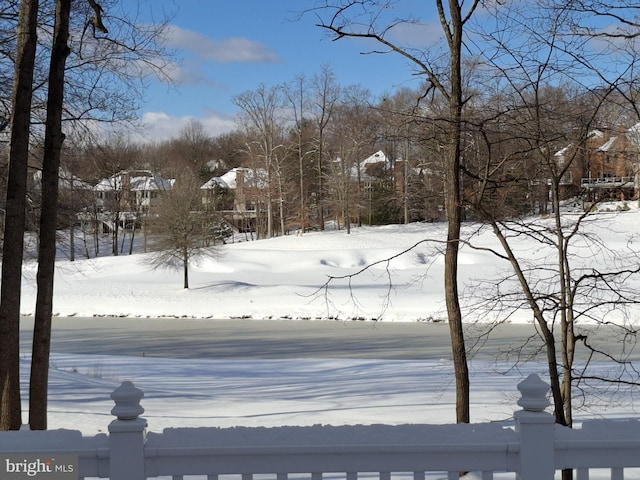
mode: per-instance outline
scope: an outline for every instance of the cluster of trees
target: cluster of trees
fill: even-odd
[[[426,81],[418,101],[400,117],[443,153],[441,159],[448,230],[445,249],[445,292],[457,391],[457,421],[469,422],[469,378],[457,280],[458,252],[463,241],[473,247],[472,239],[460,238],[464,211],[469,211],[492,229],[503,248],[493,253],[511,266],[511,273],[491,284],[482,313],[498,313],[504,322],[515,309],[530,308],[536,333],[547,360],[556,422],[571,427],[573,420],[573,388],[589,382],[639,384],[636,369],[627,368],[631,378],[594,378],[588,374],[588,365],[578,369],[574,362],[576,348],[585,347],[595,356],[613,357],[595,347],[580,321],[588,319],[598,325],[615,323],[625,341],[637,332],[626,308],[640,300],[626,285],[640,270],[640,262],[635,251],[610,252],[596,240],[580,234],[588,212],[570,219],[561,215],[563,177],[581,162],[593,129],[633,125],[640,119],[637,100],[640,88],[638,74],[639,5],[624,0],[606,4],[596,0],[519,2],[465,2],[434,0],[443,41],[434,44],[402,42],[406,30],[434,30],[435,26],[422,24],[415,15],[400,16],[386,0],[323,0],[313,12],[335,39],[358,38],[373,42],[370,52],[402,55]],[[595,257],[616,258],[615,267],[602,271],[575,264],[576,245],[588,245]],[[535,238],[549,254],[532,266],[522,261],[514,244],[522,237]],[[545,184],[545,202],[550,202],[551,217],[542,221],[520,220],[536,203],[531,185]],[[571,145],[570,153],[559,162],[556,152]],[[630,364],[618,357],[625,370]],[[608,321],[615,311],[616,322]],[[572,472],[562,472],[566,479]]]
[[[0,429],[19,429],[22,423],[19,375],[19,334],[22,268],[25,233],[28,227],[26,214],[29,209],[28,180],[34,166],[41,172],[41,193],[40,211],[37,217],[38,235],[37,294],[29,394],[29,423],[33,429],[47,429],[47,393],[58,205],[59,173],[64,139],[90,135],[89,125],[104,121],[134,121],[136,102],[144,84],[144,74],[154,71],[160,74],[167,58],[161,35],[163,26],[137,25],[124,16],[117,1],[25,0],[7,0],[0,7],[0,126],[8,141],[3,189],[5,194],[3,232],[2,273],[0,289]]]
[[[443,116],[444,106],[437,96],[422,98],[420,89],[403,88],[376,99],[361,86],[340,87],[329,67],[324,67],[311,82],[301,77],[288,84],[247,91],[234,99],[242,111],[240,128],[215,138],[208,135],[201,123],[194,121],[166,141],[146,144],[133,143],[114,138],[86,147],[68,144],[61,155],[66,171],[92,185],[123,170],[144,168],[170,180],[187,171],[202,184],[239,166],[251,171],[262,185],[254,190],[252,200],[262,215],[256,226],[258,238],[286,234],[294,230],[323,229],[327,220],[334,220],[339,227],[349,229],[351,224],[378,224],[444,220],[445,205],[447,120]],[[598,128],[607,133],[635,124],[634,104],[625,102],[621,92],[595,91],[565,84],[541,86],[535,96],[542,118],[527,118],[528,98],[518,98],[518,92],[485,93],[479,84],[461,126],[461,163],[460,190],[464,207],[460,215],[467,219],[483,219],[476,203],[503,219],[551,211],[551,178],[555,175],[557,184],[567,176],[568,166],[575,181],[587,176],[589,133]],[[544,143],[547,166],[530,144],[538,121],[546,131],[536,133]],[[561,166],[555,154],[569,145],[583,145],[573,150],[581,155]],[[230,209],[229,192],[220,191],[219,210]],[[378,150],[385,154],[378,163],[361,163]],[[491,165],[484,164],[488,157],[498,154],[507,160]],[[292,84],[302,101],[293,104]],[[508,111],[496,113],[496,105],[508,105]],[[313,87],[321,83],[330,96]],[[40,204],[35,195],[32,204]],[[565,168],[562,173],[550,171]],[[75,221],[71,211],[69,221]]]
[[[208,136],[202,124],[195,120],[166,141],[144,144],[125,141],[120,137],[113,137],[88,146],[67,144],[63,153],[63,164],[66,170],[83,181],[94,184],[122,170],[147,169],[165,178],[176,178],[187,170],[202,183],[238,167],[248,169],[261,181],[252,198],[264,215],[264,221],[257,225],[259,237],[286,234],[293,230],[323,229],[327,220],[336,220],[340,226],[348,227],[350,222],[376,224],[442,219],[443,202],[442,171],[442,155],[433,141],[416,135],[418,127],[403,123],[403,114],[395,110],[400,104],[410,108],[419,97],[419,92],[405,89],[379,100],[361,86],[339,86],[331,67],[325,66],[312,78],[300,77],[287,84],[270,87],[262,85],[255,90],[245,92],[233,99],[242,112],[238,130],[215,137]],[[359,163],[380,149],[388,160],[365,168]],[[228,201],[222,201],[220,209],[229,208]]]

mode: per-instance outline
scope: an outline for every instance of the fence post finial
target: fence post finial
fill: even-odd
[[[111,393],[111,397],[115,403],[115,407],[111,410],[111,414],[115,416],[120,420],[132,420],[136,418],[144,412],[144,408],[139,404],[144,395],[143,391],[135,387],[131,381],[124,381],[118,388]]]
[[[516,386],[521,393],[521,397],[516,403],[526,411],[537,412],[541,412],[550,405],[547,395],[551,387],[536,374],[531,374]]]

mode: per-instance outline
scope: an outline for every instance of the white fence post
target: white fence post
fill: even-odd
[[[145,480],[145,465],[144,448],[147,423],[145,419],[138,416],[145,411],[139,403],[144,394],[129,381],[125,381],[110,395],[116,405],[111,412],[117,419],[111,422],[108,428],[110,450],[109,463],[110,480]]]
[[[515,413],[515,428],[520,438],[520,466],[518,474],[518,480],[553,480],[555,471],[554,447],[554,417],[543,410],[550,404],[546,396],[550,387],[535,374],[531,374],[516,386],[523,396],[517,402],[523,409]]]

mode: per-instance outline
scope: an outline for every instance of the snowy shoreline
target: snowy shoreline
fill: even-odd
[[[446,318],[443,282],[444,268],[442,241],[445,224],[413,224],[355,228],[350,235],[343,231],[314,232],[214,247],[190,267],[190,289],[182,289],[182,273],[180,269],[153,270],[149,265],[152,254],[139,253],[70,261],[62,259],[58,261],[55,282],[54,315],[62,317],[234,319],[273,320],[279,319],[402,322],[443,322]],[[500,247],[492,233],[469,224],[465,233],[480,250],[463,245],[459,259],[459,278],[463,312],[467,322],[508,320],[511,324],[531,322],[531,313],[526,309],[510,312],[499,312],[479,307],[484,299],[496,294],[491,290],[511,272],[509,263],[488,252]],[[575,246],[574,267],[608,269],[607,261],[619,262],[637,253],[635,243],[640,231],[640,210],[629,210],[624,212],[593,214],[584,225],[585,232],[597,239],[609,250],[600,255],[581,245]],[[522,259],[533,267],[557,255],[553,250],[521,237],[514,245]],[[36,295],[35,282],[36,262],[26,262],[24,269],[22,312],[25,316],[33,316]],[[640,324],[640,308],[632,307],[629,323]],[[640,290],[640,282],[631,279],[628,287]],[[606,321],[620,321],[612,309]],[[619,252],[620,256],[614,259],[610,252]]]

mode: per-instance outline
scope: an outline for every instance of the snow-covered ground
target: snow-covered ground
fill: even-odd
[[[54,309],[59,316],[102,316],[107,324],[110,316],[175,317],[178,336],[180,317],[209,318],[297,319],[360,318],[391,322],[444,319],[442,240],[445,226],[439,223],[354,229],[349,236],[343,229],[219,246],[191,268],[191,289],[183,290],[181,270],[151,270],[147,253],[59,262],[56,279]],[[320,359],[271,360],[184,360],[137,357],[72,355],[53,352],[51,367],[50,428],[75,428],[89,434],[107,429],[113,404],[108,395],[124,380],[130,380],[145,391],[144,406],[151,431],[173,426],[259,426],[331,424],[412,423],[447,423],[455,421],[452,367],[449,361],[403,361]],[[532,363],[513,370],[510,365],[475,360],[472,364],[472,421],[477,422],[509,419],[517,406],[517,383],[532,371],[544,375],[544,365]],[[611,248],[633,252],[635,238],[640,230],[640,211],[635,210],[597,215],[597,222],[589,222],[589,231]],[[466,299],[474,284],[480,278],[500,278],[508,265],[487,251],[463,247],[460,259],[461,289]],[[632,390],[619,390],[615,397],[589,398],[581,415],[636,416]],[[25,314],[33,313],[35,298],[35,264],[26,265],[22,309]],[[515,246],[530,261],[540,261],[551,253],[524,240]],[[472,237],[475,244],[497,249],[497,243],[490,232],[481,231]],[[26,351],[22,357],[23,393],[26,414],[29,357]],[[324,290],[326,279],[355,273],[369,265],[374,266],[353,279],[336,279]],[[512,317],[510,321],[526,322],[531,316],[526,311]],[[595,256],[580,255],[590,263]]]
[[[310,319],[373,319],[385,321],[425,321],[446,319],[443,284],[445,224],[415,224],[356,228],[348,235],[344,229],[291,235],[265,240],[224,245],[209,250],[190,267],[190,289],[182,289],[182,272],[181,268],[157,270],[150,267],[152,254],[119,255],[59,262],[56,274],[54,313],[60,316],[189,317],[197,318]],[[491,231],[470,225],[464,231],[474,246],[485,247],[485,251],[463,246],[459,258],[459,273],[463,303],[475,306],[482,291],[476,288],[478,280],[500,279],[511,269],[507,262],[499,259],[487,249],[501,250]],[[586,231],[626,259],[637,253],[640,230],[640,210],[593,215],[585,225]],[[539,264],[549,258],[553,261],[556,252],[524,237],[513,242],[523,261]],[[27,264],[23,289],[22,312],[31,316],[35,307],[35,261]],[[592,246],[583,246],[573,254],[575,262],[602,268],[611,256],[595,252]],[[509,319],[513,322],[528,322],[532,316],[525,310]],[[476,307],[466,310],[467,320],[473,320]],[[344,278],[368,266],[367,270],[351,278]],[[482,318],[493,319],[482,311]],[[330,277],[336,278],[324,288]]]
[[[444,359],[439,361],[324,359],[257,360],[205,360],[163,359],[148,357],[88,356],[53,354],[51,362],[50,395],[50,428],[78,429],[89,435],[106,431],[113,405],[109,394],[125,380],[129,380],[146,393],[141,402],[151,431],[174,427],[284,426],[379,424],[436,424],[455,423],[455,389],[451,362]],[[510,421],[520,396],[515,386],[530,373],[545,375],[544,365],[533,363],[514,368],[509,364],[480,361],[471,363],[471,413],[473,422]],[[600,417],[615,418],[637,417],[638,413],[634,400],[634,389],[621,388],[613,395],[589,398],[587,406],[579,412],[577,419]],[[28,360],[22,365],[26,422]],[[600,364],[598,370],[605,371],[610,365]]]

